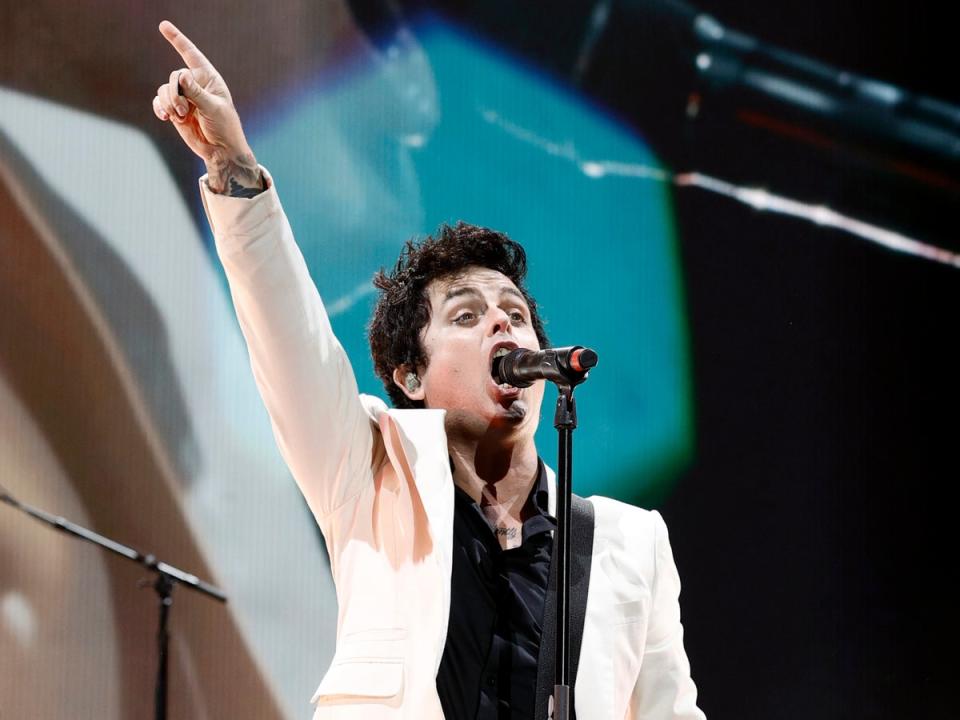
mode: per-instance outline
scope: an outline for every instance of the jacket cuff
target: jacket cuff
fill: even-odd
[[[252,198],[238,198],[227,195],[214,193],[209,187],[207,173],[200,177],[199,184],[202,202],[207,219],[217,243],[228,237],[248,237],[256,234],[257,230],[267,219],[281,208],[273,179],[267,170],[262,166],[258,166],[262,173],[266,187],[264,191]]]

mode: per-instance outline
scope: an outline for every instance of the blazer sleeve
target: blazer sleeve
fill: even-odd
[[[280,203],[272,178],[261,166],[269,189],[251,199],[230,197],[210,192],[204,175],[200,180],[202,201],[229,284],[230,291],[248,351],[255,381],[267,410],[279,449],[315,516],[322,518],[359,493],[372,479],[373,428],[361,404],[352,368],[330,325],[329,319]]]
[[[629,718],[633,720],[705,720],[705,715],[697,706],[697,689],[691,677],[690,665],[684,647],[679,603],[680,581],[669,540],[666,524],[659,512],[653,511],[655,523],[655,572],[652,591],[653,597],[644,652],[638,677],[632,696]]]

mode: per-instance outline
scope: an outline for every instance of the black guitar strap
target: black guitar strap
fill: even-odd
[[[570,578],[570,657],[569,678],[571,689],[571,706],[579,661],[586,610],[594,536],[594,509],[592,503],[574,494],[571,503],[571,518],[570,545],[571,555]],[[548,704],[555,682],[556,626],[557,622],[556,591],[557,586],[556,537],[554,532],[554,543],[549,574],[547,595],[545,604],[538,664],[537,697],[534,720],[547,720]],[[572,709],[571,717],[575,720],[576,716]]]

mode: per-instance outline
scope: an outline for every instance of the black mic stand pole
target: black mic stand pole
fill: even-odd
[[[569,540],[571,523],[573,448],[573,431],[577,426],[576,402],[573,396],[574,388],[586,380],[590,369],[596,366],[598,358],[594,351],[576,346],[559,366],[560,378],[553,378],[558,388],[554,425],[558,432],[557,495],[557,558],[557,610],[555,677],[552,720],[569,720],[573,715],[573,695],[569,677],[570,663],[569,633],[570,629],[569,599],[570,589],[570,566],[571,550]]]
[[[559,393],[556,406],[554,425],[558,432],[557,509],[557,557],[553,559],[557,564],[557,616],[555,682],[553,694],[553,720],[569,720],[572,714],[572,695],[569,683],[569,595],[570,581],[569,577],[570,557],[569,532],[571,523],[572,470],[572,434],[577,425],[576,408],[572,384],[558,384]]]
[[[0,487],[0,501],[4,502],[58,530],[98,545],[112,552],[142,565],[157,574],[153,587],[159,597],[158,662],[155,691],[155,720],[166,720],[169,634],[167,628],[169,613],[172,603],[172,592],[175,585],[179,583],[221,602],[227,602],[226,595],[219,589],[200,580],[195,576],[159,560],[152,554],[145,555],[136,550],[66,520],[19,502]],[[145,585],[146,581],[141,581],[141,586]]]

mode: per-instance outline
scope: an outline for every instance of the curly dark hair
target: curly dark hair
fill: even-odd
[[[395,368],[404,365],[414,368],[424,367],[429,363],[421,341],[421,333],[430,322],[431,312],[427,288],[432,281],[454,277],[469,267],[476,266],[499,271],[514,283],[530,308],[532,325],[542,348],[550,347],[535,301],[526,288],[524,282],[527,270],[526,254],[521,245],[500,232],[460,221],[454,227],[443,223],[433,235],[418,242],[408,239],[391,273],[381,268],[372,281],[380,293],[368,329],[369,341],[375,370],[396,408],[421,408],[424,403],[410,400],[394,382],[392,376]]]

